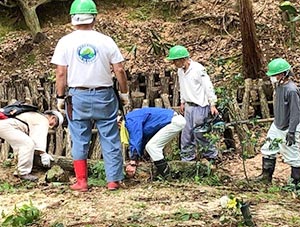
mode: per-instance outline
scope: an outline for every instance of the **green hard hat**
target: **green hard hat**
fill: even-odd
[[[287,71],[291,69],[291,65],[285,60],[281,58],[277,58],[273,60],[268,64],[268,69],[267,73],[266,73],[268,77],[274,76],[283,72]]]
[[[174,60],[179,59],[186,58],[190,56],[188,50],[183,46],[177,45],[175,46],[171,48],[170,47],[168,58],[167,56],[167,60]]]
[[[71,15],[78,14],[97,14],[97,10],[96,5],[92,0],[75,0],[72,4],[70,9],[70,13]]]

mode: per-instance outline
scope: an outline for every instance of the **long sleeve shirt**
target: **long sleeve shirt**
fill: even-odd
[[[275,119],[274,122],[276,127],[281,130],[286,130],[287,128],[289,132],[295,132],[296,128],[300,121],[300,94],[299,90],[293,81],[290,81],[286,84],[280,85],[276,88],[275,92],[274,115]]]
[[[162,128],[171,122],[174,115],[174,111],[170,109],[159,108],[153,107],[147,107],[139,109],[129,112],[125,117],[125,126],[128,131],[129,135],[129,142],[130,158],[133,159],[133,157],[142,157],[146,143]]]
[[[191,102],[203,107],[209,105],[215,105],[217,98],[215,94],[213,85],[205,69],[201,64],[190,59],[190,65],[186,72],[181,68],[178,69],[179,82],[180,88],[180,95],[181,103]]]

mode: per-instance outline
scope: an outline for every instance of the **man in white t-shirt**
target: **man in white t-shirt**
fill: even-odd
[[[215,115],[219,113],[215,105],[216,104],[217,98],[215,94],[213,85],[204,67],[199,63],[192,60],[187,49],[183,46],[178,45],[171,48],[168,55],[167,60],[172,61],[178,70],[179,83],[180,87],[180,99],[181,103],[180,110],[184,115],[187,123],[181,134],[181,153],[180,153],[182,161],[191,161],[196,159],[196,154],[197,142],[202,150],[202,155],[209,160],[213,160],[217,158],[218,152],[217,150],[204,135],[204,133],[194,131],[195,126],[203,124],[205,119],[211,114]]]
[[[124,105],[128,104],[128,98],[127,77],[122,63],[124,60],[120,51],[113,39],[103,34],[93,30],[95,22],[97,11],[95,3],[91,0],[82,0],[72,2],[70,11],[72,23],[75,27],[74,31],[60,39],[55,49],[51,62],[57,66],[56,71],[56,80],[57,100],[58,108],[64,112],[64,97],[66,102],[66,108],[67,116],[72,142],[72,154],[75,173],[77,182],[70,189],[84,192],[88,191],[87,174],[87,160],[93,124],[95,123],[98,130],[105,167],[107,186],[109,190],[116,190],[120,186],[119,182],[124,179],[123,172],[123,161],[118,127],[117,123],[118,103],[117,97],[113,90],[112,69],[118,81],[120,92],[120,99]],[[65,99],[65,88],[68,87],[68,95]]]
[[[63,124],[63,118],[62,114],[58,111],[52,110],[44,112],[44,114],[36,112],[27,112],[19,114],[15,117],[3,119],[0,120],[0,137],[10,144],[13,149],[18,161],[17,166],[17,170],[14,175],[19,177],[24,180],[35,181],[39,178],[31,174],[32,169],[33,165],[34,153],[36,152],[40,155],[42,164],[46,167],[50,167],[50,161],[53,161],[53,158],[47,152],[46,154],[48,129],[51,128],[55,128]],[[3,117],[2,113],[0,113]]]

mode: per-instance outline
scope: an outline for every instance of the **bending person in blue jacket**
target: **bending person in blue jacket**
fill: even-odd
[[[130,161],[126,168],[126,174],[131,178],[135,173],[139,158],[143,156],[145,148],[157,169],[158,174],[164,177],[168,176],[170,172],[170,169],[164,157],[163,150],[166,144],[172,140],[184,127],[186,123],[185,118],[181,115],[176,113],[174,110],[154,107],[147,107],[145,108],[137,109],[130,112],[125,116],[125,127],[121,127],[121,136],[123,134],[122,129],[128,132],[129,140],[129,151]]]

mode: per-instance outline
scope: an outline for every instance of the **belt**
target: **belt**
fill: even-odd
[[[84,90],[100,90],[113,88],[111,86],[109,87],[104,87],[102,86],[93,88],[83,87],[79,87],[81,86],[77,87],[69,87],[73,89]]]
[[[199,106],[199,105],[192,102],[185,102],[190,106]]]

